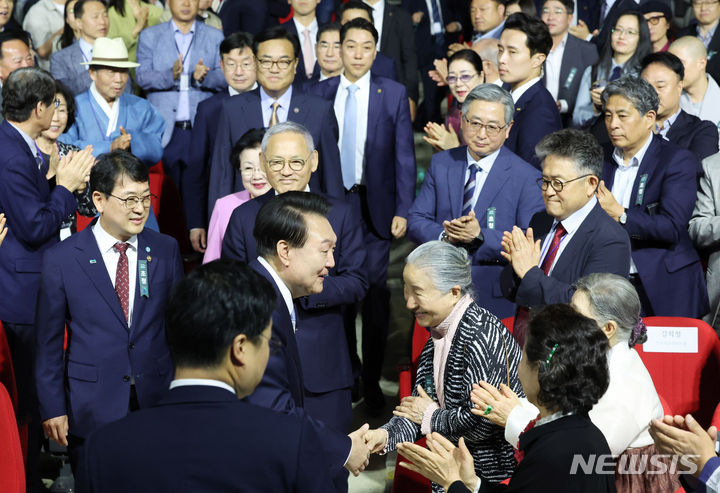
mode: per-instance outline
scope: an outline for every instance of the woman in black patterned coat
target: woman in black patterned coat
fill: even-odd
[[[416,248],[409,256],[403,273],[407,306],[414,314],[419,325],[430,329],[431,336],[420,355],[415,388],[411,397],[406,397],[395,410],[393,418],[379,429],[367,431],[366,438],[373,452],[385,452],[395,449],[398,443],[415,441],[427,433],[438,432],[456,444],[462,436],[473,456],[476,474],[483,479],[483,491],[492,491],[494,484],[512,475],[515,465],[512,447],[504,440],[503,429],[472,413],[470,394],[473,384],[488,379],[496,385],[505,384],[516,392],[522,392],[517,373],[521,351],[513,338],[498,318],[473,302],[470,261],[465,250],[441,241],[431,241]],[[441,486],[433,483],[433,492],[443,491]]]

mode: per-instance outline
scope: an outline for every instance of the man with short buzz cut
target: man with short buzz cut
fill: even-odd
[[[227,84],[227,90],[222,90],[199,103],[193,122],[186,167],[183,173],[181,190],[186,219],[192,247],[196,252],[204,252],[206,247],[208,219],[212,211],[208,209],[208,164],[215,141],[217,118],[225,101],[232,96],[257,88],[255,61],[252,49],[253,41],[252,35],[242,32],[235,32],[224,39],[219,46],[220,66]]]
[[[543,65],[553,43],[548,27],[539,19],[531,17],[524,13],[520,12],[511,15],[505,22],[505,27],[498,43],[498,63],[500,78],[511,92],[516,108],[514,124],[505,145],[519,156],[539,169],[541,160],[535,155],[535,146],[546,135],[562,128],[562,123],[557,105],[549,91],[545,88],[541,78]]]
[[[461,127],[469,145],[455,148],[434,155],[419,194],[409,211],[408,220],[408,237],[419,244],[439,239],[466,249],[471,257],[473,282],[477,303],[501,318],[513,316],[514,305],[502,297],[500,286],[500,275],[506,262],[500,254],[503,231],[512,229],[514,224],[526,229],[534,213],[543,209],[542,197],[536,183],[541,173],[503,146],[512,125],[514,103],[509,93],[493,84],[484,84],[474,88],[463,101]]]
[[[504,295],[518,305],[513,334],[520,344],[524,343],[529,315],[529,310],[553,303],[569,303],[574,291],[573,283],[582,277],[595,272],[607,272],[627,277],[630,264],[630,242],[626,233],[604,210],[595,194],[603,167],[603,151],[595,138],[587,132],[571,129],[565,129],[545,136],[537,145],[536,151],[542,162],[542,176],[538,181],[545,204],[545,210],[534,215],[526,232],[515,226],[509,231],[504,231],[502,240],[503,256],[510,264],[502,273],[501,282]]]
[[[268,280],[245,265],[238,262],[220,260],[198,267],[176,286],[167,306],[167,337],[175,368],[175,377],[157,406],[139,411],[98,430],[88,438],[84,475],[78,483],[81,491],[94,492],[165,491],[230,491],[234,490],[311,493],[332,491],[326,462],[318,454],[322,439],[307,421],[293,416],[286,416],[250,405],[240,400],[250,395],[261,380],[277,341],[271,316],[279,298]]]
[[[720,2],[712,0],[693,0],[692,4],[695,21],[685,28],[678,32],[678,38],[685,36],[693,36],[702,42],[707,52],[707,63],[706,70],[716,81],[720,79],[720,57],[715,56],[720,50],[720,33],[717,28],[720,23]]]
[[[30,50],[27,36],[23,32],[13,31],[4,31],[0,33],[0,89],[7,78],[14,70],[24,67],[31,67],[35,65],[34,57]],[[0,91],[0,123],[2,120],[2,94]]]
[[[612,144],[605,149],[606,159],[597,194],[600,205],[620,225],[631,242],[632,256],[630,279],[638,292],[642,305],[643,316],[682,316],[700,318],[709,311],[707,290],[700,260],[688,234],[688,225],[697,197],[697,180],[698,158],[690,152],[677,146],[654,134],[659,103],[658,95],[650,83],[641,78],[624,77],[610,83],[605,89],[602,96],[605,122]]]
[[[692,151],[698,158],[698,164],[703,159],[718,152],[718,128],[711,122],[702,120],[683,111],[680,106],[680,100],[683,88],[684,69],[681,60],[670,52],[659,52],[646,55],[640,64],[641,77],[648,81],[655,89],[659,98],[659,103],[656,119],[656,133],[660,135],[667,140],[685,149]],[[698,177],[702,175],[702,169],[698,167]]]

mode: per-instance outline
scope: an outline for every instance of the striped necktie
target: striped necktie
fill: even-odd
[[[476,184],[476,177],[479,170],[480,172],[480,167],[475,163],[469,163],[469,175],[464,187],[462,216],[468,216],[473,207],[473,200]]]

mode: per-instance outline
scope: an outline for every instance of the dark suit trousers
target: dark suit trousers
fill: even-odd
[[[172,178],[179,192],[181,192],[181,184],[182,174],[187,165],[186,160],[189,154],[190,146],[191,130],[175,127],[170,141],[164,149],[163,154],[163,164],[165,173]]]
[[[347,192],[346,200],[362,218],[363,230],[363,238],[367,253],[366,268],[369,284],[368,292],[362,306],[362,355],[363,361],[362,376],[365,383],[377,383],[380,379],[383,363],[388,330],[390,293],[387,287],[387,272],[389,264],[389,255],[391,240],[383,238],[374,230],[368,207],[365,188],[363,186],[359,192]],[[356,354],[354,345],[350,350],[350,354]],[[354,322],[354,317],[350,316],[350,320]]]
[[[432,80],[428,74],[430,70],[434,70],[433,60],[446,57],[446,53],[445,46],[437,44],[430,38],[427,48],[431,54],[423,56],[419,56],[418,63],[420,72],[423,91],[422,113],[418,115],[422,123],[429,122],[442,122],[442,118],[440,110],[441,99],[444,93],[443,89],[438,87],[436,82]]]

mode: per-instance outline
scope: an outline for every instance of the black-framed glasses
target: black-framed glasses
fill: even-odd
[[[267,340],[269,349],[271,354],[275,354],[283,348],[285,347],[285,343],[273,335],[269,336],[266,336],[262,333],[258,335],[262,338]]]
[[[132,196],[123,199],[123,198],[110,194],[110,196],[115,198],[123,202],[126,208],[132,210],[136,208],[139,203],[142,203],[143,207],[147,209],[151,204],[151,199],[157,197],[151,193],[142,197]]]
[[[312,153],[312,150],[306,159],[294,158],[287,160],[279,158],[274,158],[266,159],[269,169],[276,172],[284,169],[286,164],[294,171],[301,171],[305,166],[309,158]]]
[[[665,18],[664,14],[654,16],[648,17],[647,16],[646,21],[651,25],[657,25],[661,19]]]
[[[257,58],[258,64],[264,69],[270,69],[273,65],[277,65],[280,70],[285,70],[289,68],[292,63],[293,63],[294,59],[287,58],[283,58],[275,60],[268,58]]]
[[[490,123],[486,124],[478,120],[470,120],[463,116],[463,118],[468,125],[471,132],[476,133],[484,128],[486,132],[487,136],[492,137],[497,136],[501,131],[507,127],[507,124],[501,126],[495,123]]]
[[[562,192],[563,188],[567,184],[586,177],[595,175],[591,174],[585,174],[570,180],[564,181],[557,178],[554,178],[550,180],[541,177],[536,180],[537,184],[542,191],[547,191],[548,187],[551,186],[555,192]]]
[[[445,78],[448,84],[454,84],[459,81],[463,83],[467,83],[469,82],[479,74],[463,74],[459,76],[449,75]]]

